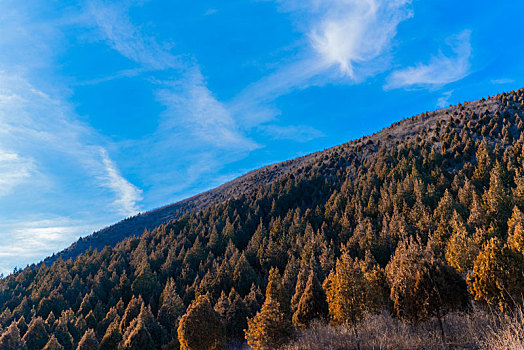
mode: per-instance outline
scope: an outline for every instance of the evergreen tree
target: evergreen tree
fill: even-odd
[[[136,322],[133,323],[129,328],[130,328],[126,335],[125,340],[123,341],[122,350],[132,350],[136,349],[147,350],[155,350],[155,344],[146,326],[142,320],[137,318]]]
[[[56,337],[59,343],[63,346],[65,350],[73,350],[74,348],[74,340],[69,330],[68,324],[63,320],[65,319],[60,319],[56,327],[55,326],[54,334]]]
[[[136,297],[134,296],[128,304],[126,308],[120,324],[120,329],[122,333],[124,333],[131,323],[133,319],[134,319],[139,315],[143,301],[141,297]]]
[[[293,335],[293,328],[289,313],[289,301],[286,301],[285,288],[282,283],[278,270],[273,267],[270,271],[268,283],[266,290],[266,297],[261,309],[252,319],[248,319],[248,327],[245,334],[248,344],[256,350],[261,350],[278,348],[288,342]]]
[[[57,339],[53,334],[43,349],[44,350],[64,350],[64,348],[58,341]]]
[[[487,305],[495,306],[503,310],[511,309],[524,302],[524,259],[523,255],[511,249],[496,237],[493,237],[486,245],[476,259],[472,274],[468,277],[469,289],[475,300]]]
[[[78,344],[77,350],[98,350],[99,348],[99,343],[96,337],[95,333],[93,329],[88,329],[84,334],[79,343]]]
[[[120,330],[119,323],[119,316],[113,322],[107,329],[100,343],[100,350],[109,350],[116,349],[118,345],[121,341],[123,339],[122,334]]]
[[[509,248],[524,255],[524,214],[516,206],[513,210],[512,216],[508,222],[508,237],[507,239]]]
[[[156,275],[151,270],[150,266],[146,261],[140,266],[136,277],[133,282],[131,286],[132,290],[135,295],[140,296],[147,301],[153,294],[158,288],[158,281]]]
[[[313,319],[324,319],[328,314],[328,306],[325,293],[313,270],[311,270],[303,293],[298,304],[295,312],[293,315],[293,324],[298,327],[307,327]]]
[[[456,219],[453,226],[453,232],[447,244],[445,254],[447,262],[461,274],[465,275],[472,270],[474,261],[479,252],[479,248],[473,237],[469,234],[465,225],[462,220]],[[456,212],[455,216],[459,216]]]
[[[6,331],[4,331],[0,337],[0,349],[5,350],[21,350],[25,349],[25,345],[23,343],[21,339],[19,330],[17,326],[16,322],[13,321]]]
[[[461,311],[467,311],[470,307],[469,296],[467,292],[467,285],[460,275],[451,267],[434,256],[429,249],[423,248],[419,242],[410,238],[409,242],[403,242],[397,249],[386,269],[388,281],[391,287],[391,298],[397,315],[414,321],[418,321],[436,317],[441,331],[442,344],[446,348],[444,329],[442,319],[447,313],[454,310]]]
[[[23,338],[24,343],[26,344],[28,350],[39,350],[43,348],[47,344],[49,337],[43,321],[41,317],[35,317],[29,325],[28,329]]]
[[[218,315],[212,308],[208,295],[201,295],[190,305],[180,321],[178,329],[178,338],[181,350],[202,350],[207,349],[212,350],[225,348],[225,336],[223,326]]]
[[[257,278],[256,273],[248,261],[244,253],[242,253],[239,260],[237,262],[233,274],[233,282],[236,288],[241,295],[245,295],[249,292],[251,284],[255,282]]]
[[[177,293],[175,283],[173,279],[170,279],[166,284],[161,296],[161,306],[158,313],[158,322],[168,330],[174,337],[179,320],[185,312],[185,307],[183,301]]]

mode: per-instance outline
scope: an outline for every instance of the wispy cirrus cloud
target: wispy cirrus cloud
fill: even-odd
[[[491,83],[494,84],[509,84],[515,82],[515,79],[507,78],[501,78],[499,79],[495,79],[491,80]]]
[[[159,44],[152,36],[144,36],[137,27],[133,25],[127,13],[129,5],[124,2],[113,2],[111,3],[94,0],[86,3],[87,14],[93,19],[96,27],[100,30],[100,34],[108,43],[111,47],[125,57],[150,69],[161,70],[172,68],[182,68],[183,64],[178,57],[170,53],[168,49]]]
[[[413,13],[410,8],[411,0],[336,0],[328,1],[308,0],[304,1],[292,0],[278,0],[282,10],[294,14],[298,17],[297,27],[309,38],[309,43],[326,67],[337,66],[341,72],[355,80],[359,80],[368,75],[385,68],[387,62],[381,61],[378,66],[373,66],[375,60],[388,51],[395,36],[398,24],[411,17]],[[301,23],[305,20],[306,24]]]
[[[117,197],[113,202],[114,207],[123,215],[131,216],[139,211],[138,203],[143,199],[141,195],[142,191],[125,179],[120,172],[113,160],[111,160],[107,152],[104,148],[100,148],[100,153],[105,169],[105,174],[99,178],[101,179],[103,185],[111,189]]]
[[[30,178],[34,165],[33,159],[20,157],[18,154],[8,151],[0,149],[0,196],[7,194],[13,190],[16,186],[21,184],[29,178]]]
[[[237,115],[210,90],[195,58],[187,54],[178,52],[174,53],[170,44],[166,45],[156,40],[155,35],[134,24],[129,15],[129,6],[122,2],[109,3],[98,1],[87,5],[87,25],[93,27],[100,40],[121,55],[137,65],[138,69],[131,69],[88,83],[93,84],[132,74],[136,78],[150,82],[154,96],[164,109],[158,117],[158,127],[156,131],[137,140],[126,140],[120,146],[122,158],[132,157],[142,159],[142,167],[135,171],[147,180],[148,189],[147,198],[151,203],[160,200],[163,205],[171,193],[173,200],[192,194],[188,189],[195,186],[203,190],[219,184],[215,182],[216,175],[211,178],[205,175],[216,174],[228,164],[246,157],[249,152],[261,146],[246,135],[246,129],[241,127],[237,121]],[[129,191],[127,198],[136,198],[136,191]],[[117,186],[124,189],[128,186]]]
[[[7,274],[13,271],[14,266],[13,261],[16,261],[19,268],[23,268],[25,264],[35,263],[40,259],[66,246],[79,237],[81,232],[92,232],[98,228],[98,224],[87,224],[84,220],[73,219],[66,217],[56,216],[48,217],[39,217],[19,219],[15,220],[11,219],[3,220],[0,224],[0,232],[5,233],[0,246],[0,273]]]
[[[399,24],[414,15],[409,0],[335,0],[328,1],[308,0],[275,0],[281,12],[289,13],[293,19],[296,29],[303,34],[304,42],[291,63],[283,66],[266,76],[246,87],[230,104],[233,111],[242,115],[242,122],[249,126],[259,123],[271,123],[280,112],[270,104],[279,97],[294,91],[314,86],[320,86],[333,82],[354,84],[389,68],[389,53]]]
[[[436,107],[439,108],[444,108],[449,106],[450,104],[450,99],[454,91],[453,90],[449,90],[451,91],[444,92],[442,96],[438,99]]]
[[[442,52],[430,59],[429,63],[419,63],[414,66],[397,70],[391,73],[387,80],[387,82],[384,86],[385,89],[393,89],[405,87],[438,87],[460,80],[469,75],[471,66],[470,60],[472,52],[470,40],[471,30],[465,30],[457,35],[450,37],[447,41],[451,54],[446,55]]]
[[[181,129],[186,131],[195,138],[209,145],[222,149],[252,150],[260,146],[242,134],[236,121],[228,108],[216,98],[208,88],[199,68],[195,66],[187,71],[182,79],[164,84],[165,87],[160,89],[157,94],[159,100],[165,107],[160,128],[167,130]]]
[[[288,126],[281,126],[273,124],[268,125],[263,125],[259,128],[270,137],[277,139],[292,140],[298,142],[305,142],[325,136],[325,134],[318,130],[314,128],[307,126],[302,125],[296,126],[292,125]]]
[[[0,193],[2,210],[0,229],[1,240],[0,253],[2,260],[0,270],[7,272],[15,265],[37,261],[52,253],[62,249],[82,235],[89,234],[95,229],[121,218],[123,210],[128,215],[138,208],[137,202],[128,202],[125,187],[118,188],[109,181],[99,181],[103,177],[117,179],[110,171],[116,172],[124,180],[114,161],[112,169],[108,168],[100,154],[100,149],[107,150],[112,144],[77,115],[74,104],[69,101],[71,92],[60,75],[56,73],[56,56],[63,48],[63,29],[72,23],[56,17],[39,16],[32,8],[46,5],[42,2],[25,3],[7,0],[0,4],[0,53],[0,111]]]

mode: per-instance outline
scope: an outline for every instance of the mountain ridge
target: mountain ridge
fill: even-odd
[[[247,194],[261,184],[267,184],[291,174],[295,171],[302,171],[317,162],[319,158],[338,152],[353,155],[357,158],[364,158],[378,151],[382,146],[391,147],[396,145],[399,141],[408,140],[424,128],[431,131],[432,125],[449,117],[449,112],[457,108],[460,110],[466,108],[478,115],[487,110],[492,113],[502,106],[501,97],[511,92],[504,92],[499,94],[453,106],[419,114],[406,118],[370,135],[303,156],[269,165],[250,171],[239,177],[212,189],[177,202],[132,216],[81,238],[63,250],[43,260],[48,266],[60,257],[65,260],[76,257],[91,248],[100,250],[106,246],[114,246],[127,237],[140,236],[145,230],[149,230],[176,219],[192,211],[197,211],[242,195]],[[518,89],[513,92],[520,92],[524,89]]]

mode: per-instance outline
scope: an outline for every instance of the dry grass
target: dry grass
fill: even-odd
[[[450,314],[444,320],[448,349],[511,350],[524,350],[524,321],[523,312],[519,310],[511,315],[497,315],[479,310],[469,314]],[[425,349],[430,350],[442,349],[439,334],[438,326],[434,320],[416,325],[392,317],[386,313],[382,314],[370,316],[358,326],[360,345],[361,350]],[[335,350],[356,349],[356,339],[353,332],[344,327],[334,327],[321,323],[315,323],[309,328],[300,332],[296,340],[284,349],[289,350],[331,349]]]
[[[484,349],[511,350],[524,350],[524,311],[521,309],[517,309],[512,315],[500,316],[498,322],[498,327],[492,328],[484,339],[482,343]]]

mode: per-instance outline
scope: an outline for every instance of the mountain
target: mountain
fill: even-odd
[[[316,153],[256,170],[206,193],[130,218],[85,238],[41,264],[29,266],[0,280],[0,348],[66,348],[137,349],[220,349],[248,344],[257,350],[283,347],[294,334],[303,334],[311,322],[318,319],[356,329],[375,315],[394,315],[410,324],[397,329],[419,329],[421,334],[439,334],[445,345],[446,316],[481,310],[499,310],[508,316],[524,302],[524,89],[407,118],[373,135]],[[453,336],[466,346],[484,344],[480,334],[461,340],[458,327]],[[440,331],[429,332],[426,323],[437,318]],[[461,320],[486,319],[481,312]],[[472,330],[492,327],[486,323]]]
[[[328,149],[301,157],[268,166],[252,171],[219,187],[176,203],[130,217],[85,237],[81,238],[66,249],[46,259],[45,263],[50,264],[60,257],[65,260],[75,257],[91,248],[100,250],[106,246],[113,246],[127,237],[140,236],[146,229],[150,230],[192,211],[197,211],[242,195],[248,195],[260,185],[267,185],[277,180],[291,176],[296,176],[307,169],[323,167],[322,160],[336,156],[344,162],[337,164],[335,168],[346,166],[351,158],[360,161],[363,157],[367,157],[377,152],[382,146],[393,147],[402,142],[409,140],[416,135],[427,141],[432,137],[431,131],[427,131],[420,135],[422,130],[431,130],[437,122],[445,121],[451,115],[463,113],[464,109],[478,115],[486,111],[493,113],[504,108],[502,103],[497,96],[468,103],[463,106],[452,107],[418,115],[396,123],[385,129],[372,135]],[[324,170],[333,171],[334,167]]]

